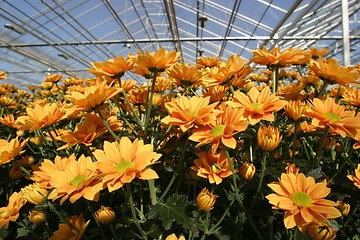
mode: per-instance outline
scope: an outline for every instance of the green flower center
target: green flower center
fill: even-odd
[[[217,172],[220,170],[221,170],[221,166],[217,163],[211,165],[211,170],[216,173]]]
[[[219,136],[223,134],[225,129],[225,125],[218,125],[214,127],[211,129],[211,130],[210,134],[214,136]]]
[[[306,207],[304,208],[310,207],[312,203],[312,199],[310,195],[304,192],[294,192],[290,197],[290,198],[297,207]]]
[[[263,109],[263,104],[259,103],[253,103],[248,106],[253,110],[258,111]]]
[[[326,112],[325,115],[326,118],[330,120],[331,124],[332,123],[336,122],[341,121],[341,117],[338,115],[332,112]]]
[[[80,175],[76,176],[71,182],[70,180],[70,185],[79,189],[80,188],[84,187],[85,185],[85,183],[88,178],[87,176],[83,175]]]
[[[133,168],[134,166],[132,162],[126,161],[121,161],[123,162],[119,162],[115,167],[115,169],[119,174],[123,174],[128,168]]]

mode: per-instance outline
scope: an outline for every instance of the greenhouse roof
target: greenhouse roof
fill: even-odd
[[[317,48],[327,48],[330,53],[326,56],[336,58],[342,65],[346,65],[343,52],[344,38],[349,40],[348,50],[351,64],[359,64],[360,54],[360,2],[355,0],[198,0],[81,0],[2,0],[0,4],[0,70],[7,72],[8,78],[2,82],[13,84],[18,87],[23,87],[29,84],[39,85],[47,74],[56,73],[84,78],[93,76],[87,72],[91,62],[102,61],[140,51],[155,51],[162,47],[169,51],[180,50],[182,61],[194,64],[200,55],[208,57],[218,56],[224,61],[231,55],[238,54],[245,59],[250,59],[253,55],[251,50],[264,46],[270,49],[279,46],[281,50],[294,47],[302,49]],[[144,81],[131,72],[127,77],[140,81]],[[343,32],[343,22],[345,27]]]

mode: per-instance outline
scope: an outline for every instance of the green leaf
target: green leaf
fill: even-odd
[[[24,237],[28,236],[30,234],[30,230],[25,226],[20,226],[22,227],[18,227],[17,230],[17,238]]]
[[[164,229],[168,230],[171,228],[174,221],[178,224],[190,230],[196,236],[198,236],[198,229],[197,222],[195,219],[188,216],[185,211],[189,204],[187,200],[185,195],[179,195],[175,194],[168,199],[165,203],[158,203],[152,206],[149,212],[148,218],[153,219],[158,218],[162,221]]]

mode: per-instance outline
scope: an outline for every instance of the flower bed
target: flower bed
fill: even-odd
[[[0,84],[0,138],[1,188],[0,237],[12,239],[179,239],[247,239],[249,235],[256,239],[353,239],[360,234],[359,212],[360,174],[359,154],[360,140],[360,96],[358,86],[360,66],[348,67],[339,66],[337,60],[325,58],[327,50],[274,49],[270,51],[265,48],[253,50],[252,64],[268,66],[263,72],[256,69],[238,55],[230,56],[226,62],[214,57],[198,58],[196,66],[180,62],[178,52],[160,49],[156,52],[143,52],[102,62],[94,62],[88,71],[96,76],[92,79],[65,78],[57,74],[47,76],[39,87],[28,86],[30,93],[8,84]],[[143,77],[145,84],[136,84],[135,80],[121,79],[128,70]],[[6,73],[0,73],[1,78],[6,78]]]

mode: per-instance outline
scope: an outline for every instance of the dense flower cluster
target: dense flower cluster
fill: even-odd
[[[92,63],[88,71],[95,76],[89,79],[69,78],[59,74],[47,75],[40,86],[28,86],[28,91],[18,89],[9,84],[0,84],[0,165],[1,177],[0,238],[73,239],[87,238],[122,239],[184,239],[211,238],[228,239],[235,235],[242,239],[251,236],[257,239],[294,239],[300,234],[312,239],[343,239],[358,234],[356,224],[359,217],[360,158],[360,91],[358,87],[360,76],[360,65],[341,67],[336,59],[326,58],[327,49],[268,49],[264,47],[253,51],[252,63],[266,65],[267,69],[252,67],[239,55],[232,55],[225,62],[215,57],[198,58],[196,64],[180,63],[179,52],[162,49],[152,52],[146,51]],[[139,75],[147,84],[140,85],[126,77],[128,72]],[[0,79],[6,79],[6,72],[0,72]]]

